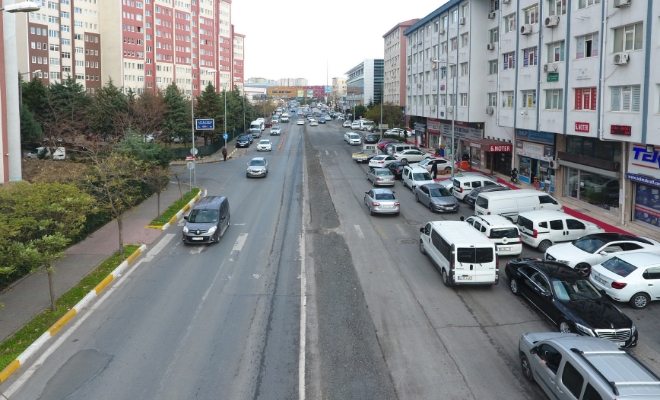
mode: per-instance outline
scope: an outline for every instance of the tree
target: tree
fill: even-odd
[[[128,100],[127,96],[116,87],[111,80],[106,85],[97,91],[92,98],[89,116],[88,115],[90,128],[98,135],[106,141],[112,138],[119,138],[123,137],[125,130],[130,128]]]
[[[354,107],[354,119],[356,120],[366,115],[367,109],[364,105],[359,104]]]
[[[21,140],[22,145],[39,143],[43,138],[43,132],[40,124],[36,120],[34,115],[27,107],[23,106],[20,108]]]
[[[224,107],[223,99],[215,90],[214,86],[210,83],[209,83],[197,99],[195,110],[195,118],[213,118],[216,124],[214,131],[199,131],[200,135],[204,137],[205,145],[214,137],[223,131]]]
[[[115,150],[120,153],[134,158],[147,164],[162,167],[167,167],[172,159],[172,154],[170,150],[155,142],[146,142],[141,135],[131,134],[127,136],[115,146]]]
[[[191,132],[191,122],[190,103],[185,99],[180,91],[174,83],[173,83],[166,88],[164,102],[166,107],[165,116],[163,123],[163,130],[167,137],[186,136],[186,134]]]
[[[144,134],[149,134],[162,133],[164,118],[167,108],[163,97],[160,91],[145,91],[140,97],[136,98],[134,102],[128,102],[131,107],[132,125],[136,130]]]
[[[47,139],[54,143],[60,140],[68,140],[70,142],[75,142],[75,135],[84,132],[88,129],[86,118],[90,103],[90,99],[86,94],[82,85],[78,84],[73,78],[69,77],[66,80],[50,85],[49,89],[46,94],[46,98],[48,107],[44,117],[44,132]]]
[[[401,107],[390,104],[384,104],[382,108],[383,124],[387,124],[390,128],[395,127],[403,127],[404,123],[404,115]],[[375,121],[378,125],[380,122],[381,109],[380,104],[376,104],[366,112],[366,118]]]
[[[48,92],[48,88],[43,83],[41,79],[34,78],[28,82],[21,82],[22,91],[21,92],[21,98],[22,104],[28,108],[28,110],[32,112],[36,120],[43,126],[48,112],[49,112],[49,105],[47,100]]]

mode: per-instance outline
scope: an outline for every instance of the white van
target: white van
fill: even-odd
[[[479,194],[475,202],[475,214],[480,215],[492,215],[499,214],[515,222],[517,221],[519,213],[527,211],[540,210],[554,210],[558,211],[562,208],[558,201],[547,193],[532,189],[521,189],[519,190],[488,192]]]
[[[516,256],[522,254],[522,244],[520,232],[517,226],[509,220],[499,215],[482,215],[484,216],[473,215],[464,220],[475,229],[482,233],[494,243],[495,243],[498,256]]]
[[[420,228],[420,251],[428,256],[440,271],[443,282],[446,286],[450,286],[462,284],[479,284],[494,285],[498,283],[499,277],[498,263],[495,246],[491,241],[464,221],[429,221],[424,227]]]
[[[414,191],[415,187],[435,182],[429,173],[426,169],[415,165],[406,165],[403,169],[401,176],[402,184]]]
[[[492,179],[479,173],[462,173],[454,176],[453,183],[453,188],[452,192],[457,199],[462,201],[474,188],[498,184]]]
[[[264,118],[259,118],[258,120],[252,121],[249,129],[249,133],[250,133],[255,137],[260,137],[262,132],[265,128],[265,123],[263,119]]]
[[[581,220],[563,212],[552,210],[539,210],[533,211],[523,212],[519,214],[517,223],[521,232],[521,238],[524,243],[539,250],[539,251],[544,252],[555,243],[572,241],[588,234],[603,232],[605,231],[593,223]]]

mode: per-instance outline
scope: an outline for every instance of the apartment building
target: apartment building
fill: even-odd
[[[384,43],[384,85],[383,89],[384,103],[405,107],[406,101],[406,66],[407,40],[405,40],[404,31],[418,21],[418,19],[412,19],[398,24],[383,35]]]
[[[241,92],[243,92],[244,84],[244,54],[245,35],[236,33],[235,32],[232,34],[233,40],[233,60],[232,67],[233,65],[232,74],[232,89],[235,88]],[[233,30],[233,24],[232,26],[232,32]]]
[[[346,106],[351,108],[357,105],[367,105],[371,103],[380,103],[382,99],[383,87],[384,59],[366,59],[346,72],[347,77],[346,82]]]
[[[447,116],[460,128],[465,125],[473,129],[475,140],[464,140],[466,133],[456,128],[457,153],[468,155],[473,166],[503,172],[507,166],[518,168],[521,181],[531,183],[565,197],[569,197],[617,218],[623,223],[635,221],[660,230],[660,69],[652,67],[660,62],[660,53],[652,40],[658,37],[660,8],[656,2],[647,0],[452,0],[407,30],[409,70],[407,77],[408,103],[406,111],[424,143],[432,147],[446,141],[434,139],[434,126],[447,131]],[[513,151],[494,154],[484,151],[484,139],[510,143]],[[439,69],[438,98],[433,98],[434,67]],[[466,61],[469,83],[461,75]],[[456,104],[455,95],[459,97],[456,115],[450,113]],[[462,50],[466,33],[469,49]],[[445,63],[442,52],[448,52],[450,61]],[[438,19],[440,24],[437,33],[433,24]],[[450,70],[453,65],[458,65],[458,72]]]

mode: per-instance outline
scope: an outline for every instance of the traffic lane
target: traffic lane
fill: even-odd
[[[443,288],[437,273],[417,249],[418,222],[406,217],[370,217],[361,202],[361,196],[369,185],[360,169],[349,163],[341,163],[331,154],[324,158],[321,151],[324,171],[335,206],[342,222],[342,232],[346,238],[372,317],[377,328],[381,345],[400,396],[414,398],[431,398],[440,391],[453,398],[534,398],[535,392],[528,393],[511,371],[511,361],[503,362],[496,348],[486,347],[476,355],[473,350],[476,343],[490,343],[490,339],[484,337],[483,329],[455,294]],[[536,315],[524,320],[515,320],[514,323],[528,323],[534,327],[540,324]],[[461,341],[456,336],[465,338],[465,346],[457,346]],[[322,145],[332,151],[329,143],[321,141]]]

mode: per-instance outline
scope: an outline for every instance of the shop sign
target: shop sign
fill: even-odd
[[[635,144],[632,148],[631,163],[634,165],[655,169],[660,169],[660,149],[655,148],[654,146],[650,146],[650,148],[644,145]]]
[[[456,139],[467,139],[478,140],[482,139],[483,135],[483,130],[471,127],[461,126],[455,123],[454,131]],[[452,132],[451,124],[447,124],[441,123],[439,126],[441,134],[450,137]]]
[[[488,150],[486,151],[493,152],[511,152],[512,148],[511,144],[491,144]]]
[[[610,130],[611,135],[616,135],[631,136],[631,126],[619,125],[611,125]]]
[[[555,72],[551,72],[547,74],[547,82],[558,82],[559,80],[559,73]]]
[[[588,133],[590,130],[590,124],[585,122],[575,122],[575,131],[577,132],[581,132]]]
[[[660,187],[660,179],[658,179],[651,177],[643,175],[628,173],[627,172],[626,176],[628,179],[634,182],[652,186]]]
[[[515,131],[516,139],[519,140],[523,140],[527,141],[547,144],[554,145],[555,134],[550,132],[536,131],[530,130],[518,129]]]
[[[427,126],[429,131],[434,131],[435,133],[439,132],[440,128],[440,124],[439,120],[429,119],[427,119]]]

